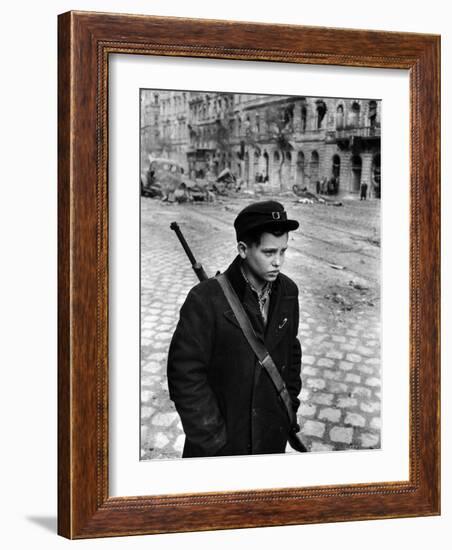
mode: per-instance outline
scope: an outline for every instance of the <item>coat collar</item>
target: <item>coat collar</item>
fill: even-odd
[[[236,257],[227,269],[225,273],[234,289],[241,302],[243,301],[246,285],[246,283],[240,270],[242,260],[238,254]]]
[[[246,287],[246,282],[241,272],[240,267],[243,261],[238,254],[236,257],[227,269],[225,273],[232,285],[240,300],[243,301],[243,299]],[[281,289],[280,279],[279,277],[272,283],[272,295],[275,293],[279,293]],[[271,303],[270,306],[271,309]]]
[[[275,347],[285,333],[288,327],[291,314],[284,286],[279,276],[273,283],[270,301],[268,321],[266,329],[264,342],[269,352]],[[240,270],[240,266],[242,261],[238,254],[234,260],[227,269],[225,273],[239,298],[243,302],[246,286],[246,282]],[[231,310],[225,311],[225,314],[235,325],[239,326]]]

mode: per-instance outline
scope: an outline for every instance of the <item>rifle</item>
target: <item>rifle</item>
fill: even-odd
[[[196,274],[200,282],[207,280],[209,278],[206,273],[201,263],[197,262],[192,252],[181,231],[179,225],[175,222],[170,223],[170,229],[174,230],[179,240],[191,263],[192,267]]]

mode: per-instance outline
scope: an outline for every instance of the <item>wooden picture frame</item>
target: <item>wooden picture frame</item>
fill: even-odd
[[[71,12],[59,15],[58,176],[58,292],[59,302],[58,325],[58,533],[69,538],[80,538],[343,521],[433,515],[440,514],[440,234],[440,37],[433,35],[293,26],[84,12]],[[408,481],[211,493],[181,494],[140,497],[110,497],[108,487],[108,228],[108,92],[109,54],[127,54],[253,60],[307,64],[406,69],[410,73],[410,441]]]

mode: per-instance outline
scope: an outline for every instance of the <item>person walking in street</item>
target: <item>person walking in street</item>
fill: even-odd
[[[277,453],[284,453],[288,441],[292,443],[294,433],[299,429],[289,418],[295,419],[300,402],[298,397],[301,389],[301,346],[298,337],[299,310],[297,285],[281,272],[288,244],[288,234],[299,227],[298,221],[288,218],[283,205],[275,201],[264,201],[251,204],[239,213],[234,222],[238,254],[223,274],[199,283],[191,289],[180,311],[180,318],[170,344],[167,367],[169,394],[181,419],[186,438],[182,457],[198,457]],[[259,361],[250,341],[268,353],[263,360]],[[251,327],[252,336],[246,333],[244,326]]]

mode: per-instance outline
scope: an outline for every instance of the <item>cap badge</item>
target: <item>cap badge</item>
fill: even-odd
[[[275,211],[273,212],[272,213],[272,218],[275,220],[279,220],[281,218],[280,213],[281,212]]]

